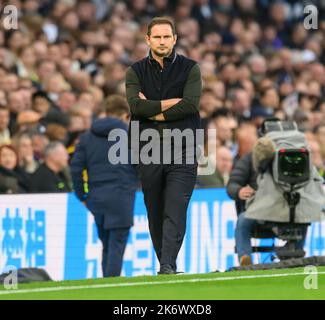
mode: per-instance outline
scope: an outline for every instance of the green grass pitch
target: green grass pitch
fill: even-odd
[[[304,284],[311,283],[310,275],[304,272],[303,268],[276,270],[215,273],[188,275],[155,276],[123,277],[104,279],[96,279],[76,281],[51,282],[20,284],[16,291],[6,290],[0,284],[0,300],[33,299],[57,299],[64,300],[81,299],[136,300],[185,300],[254,299],[325,299],[325,267],[319,267],[317,275],[313,280],[317,285],[317,289],[306,289]]]

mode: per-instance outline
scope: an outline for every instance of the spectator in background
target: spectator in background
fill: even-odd
[[[200,167],[198,171],[197,187],[202,188],[223,188],[227,185],[232,168],[233,162],[233,158],[230,150],[226,147],[221,146],[216,149],[216,159],[214,160],[215,164],[215,172],[210,175],[200,175]]]
[[[77,131],[81,132],[86,130],[86,127],[84,123],[84,119],[83,119],[82,115],[77,112],[73,111],[70,111],[69,114],[69,131],[70,133],[79,132]]]
[[[250,116],[250,123],[254,125],[256,128],[260,127],[264,120],[269,117],[275,116],[273,109],[269,108],[265,108],[262,106],[257,105],[252,108]]]
[[[38,82],[37,82],[39,90],[44,90],[44,86],[43,85],[45,82],[50,76],[56,72],[57,68],[56,64],[52,61],[48,59],[45,59],[38,61],[36,64],[38,78]]]
[[[91,126],[93,119],[93,111],[87,107],[83,105],[75,104],[70,110],[70,115],[73,116],[77,116],[81,117],[83,125],[82,126],[82,130],[89,130]]]
[[[323,161],[325,161],[325,123],[321,123],[321,124],[315,127],[314,130],[315,136],[319,144],[321,153],[321,158],[322,156]]]
[[[237,150],[237,154],[235,157],[234,162],[235,162],[240,159],[247,154],[251,152],[258,139],[257,130],[255,126],[250,123],[242,123],[238,129],[236,135]]]
[[[215,127],[217,131],[217,146],[225,146],[232,150],[235,148],[234,139],[234,133],[233,129],[235,129],[236,125],[236,123],[234,123],[234,119],[228,116],[221,115],[216,117],[214,121],[215,123]]]
[[[0,146],[3,144],[9,144],[11,135],[10,134],[9,127],[10,113],[8,109],[8,108],[5,107],[0,105]]]
[[[13,137],[13,144],[17,150],[19,167],[20,166],[27,174],[33,174],[39,166],[39,162],[35,160],[32,142],[32,140],[28,133],[22,133]]]
[[[7,73],[4,78],[2,84],[2,89],[6,92],[10,92],[15,91],[19,89],[19,80],[17,75],[13,73]]]
[[[39,130],[35,129],[37,130],[33,130],[29,131],[32,141],[32,145],[34,154],[35,160],[39,162],[43,160],[44,156],[45,149],[46,147],[49,143],[50,142],[48,137],[43,133]]]
[[[14,132],[19,133],[21,133],[27,130],[31,130],[37,128],[39,124],[39,120],[41,119],[41,115],[38,113],[34,111],[30,110],[26,110],[21,112],[17,115],[16,124]]]
[[[50,122],[52,123],[48,123],[46,127],[46,134],[50,141],[58,141],[65,145],[67,141],[68,137],[68,131],[65,125],[61,122]]]
[[[200,101],[200,114],[201,118],[204,118],[211,117],[211,116],[215,110],[217,101],[214,94],[213,90],[210,88],[206,87],[203,91],[202,89],[202,95]]]
[[[58,142],[50,142],[46,147],[44,153],[44,161],[33,174],[31,180],[31,185],[30,192],[37,193],[44,193],[67,192],[72,192],[72,183],[70,179],[65,170],[68,165],[68,155],[67,151],[62,143]]]
[[[267,88],[262,88],[259,94],[259,100],[258,107],[261,107],[267,110],[270,115],[274,114],[274,113],[280,106],[280,102],[278,93],[275,87],[265,87]]]
[[[2,145],[0,148],[0,194],[9,194],[24,193],[28,191],[29,187],[29,181],[27,176],[26,176],[18,165],[18,156],[16,151],[14,147],[10,145]]]
[[[42,118],[46,117],[46,116],[50,111],[52,106],[52,102],[44,91],[36,91],[32,96],[32,109],[41,115]]]
[[[25,77],[34,81],[37,81],[37,75],[35,66],[36,62],[36,58],[34,48],[29,46],[25,46],[27,47],[20,48],[18,52],[18,58],[16,63],[17,73],[20,77]]]
[[[62,112],[68,112],[71,108],[76,102],[76,96],[73,92],[69,91],[64,91],[60,93],[58,100],[56,104],[57,108]]]
[[[311,153],[312,162],[323,179],[323,184],[325,181],[325,165],[321,155],[321,151],[319,143],[316,139],[312,140],[309,140],[308,143]]]
[[[108,136],[112,130],[119,129],[126,132],[129,119],[129,108],[125,98],[117,95],[112,95],[105,102],[104,106],[106,117],[98,120],[94,122],[90,130],[81,136],[74,155],[71,162],[72,175],[76,194],[80,200],[84,202],[93,214],[95,218],[99,237],[103,245],[102,260],[103,277],[119,276],[121,272],[123,255],[128,237],[129,229],[133,223],[133,207],[137,180],[136,173],[132,165],[128,164],[112,164],[107,157],[107,155],[113,143],[108,140]],[[86,193],[84,186],[84,170],[86,170],[88,175],[88,183],[89,193]]]
[[[9,130],[12,135],[15,131],[16,120],[19,114],[20,113],[26,110],[24,102],[24,98],[22,92],[19,90],[15,90],[13,91],[9,91],[7,96],[8,102],[8,107],[10,111],[10,117]]]
[[[239,120],[247,120],[249,119],[251,115],[252,99],[248,91],[242,88],[237,89],[233,90],[231,97],[232,103],[232,109],[235,113]]]
[[[214,112],[219,108],[223,107],[223,102],[215,97],[215,95],[212,89],[208,87],[207,87],[202,91],[202,95],[200,101],[200,115],[203,127],[206,127],[208,122],[211,118]]]
[[[57,103],[60,93],[67,89],[68,85],[61,74],[59,73],[55,73],[50,75],[47,79],[45,79],[43,84],[44,90],[47,94],[49,98],[53,103]]]
[[[265,57],[259,54],[254,54],[249,57],[248,62],[248,66],[250,67],[252,82],[253,80],[254,85],[258,85],[258,84],[261,80],[265,78],[267,70],[267,65]]]
[[[0,90],[0,106],[5,106],[7,105],[7,101],[6,94],[3,90]]]

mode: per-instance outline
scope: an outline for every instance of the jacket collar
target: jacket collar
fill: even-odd
[[[176,47],[174,47],[170,55],[166,57],[163,58],[164,64],[164,66],[166,66],[175,62],[177,55],[175,48]],[[151,64],[159,64],[154,58],[152,55],[151,49],[150,51],[149,49],[149,54],[148,56],[150,65]]]

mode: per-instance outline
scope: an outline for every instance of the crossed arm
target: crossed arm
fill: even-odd
[[[163,100],[148,100],[141,92],[141,85],[135,72],[131,67],[127,70],[126,77],[126,91],[127,99],[131,109],[132,114],[144,118],[146,118],[157,121],[172,121],[186,118],[186,117],[199,111],[199,104],[202,88],[201,76],[199,67],[196,63],[192,68],[190,72],[183,91],[183,97]]]
[[[161,110],[162,112],[152,117],[149,117],[150,120],[161,121],[165,121],[164,113],[163,112],[169,109],[175,105],[183,99],[180,98],[175,98],[171,99],[161,100]],[[147,100],[147,99],[142,92],[138,92],[140,93],[138,94],[140,99]]]

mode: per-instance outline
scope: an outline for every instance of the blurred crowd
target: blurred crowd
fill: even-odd
[[[202,187],[224,187],[234,162],[252,149],[258,138],[257,130],[264,118],[272,116],[285,120],[295,120],[308,139],[314,163],[323,175],[325,168],[325,31],[324,2],[316,1],[220,0],[139,0],[125,1],[103,0],[13,0],[0,2],[2,14],[6,4],[14,5],[18,10],[18,29],[5,30],[4,13],[0,19],[0,193],[41,192],[65,192],[73,190],[68,164],[80,134],[90,128],[94,119],[105,116],[104,105],[107,98],[114,94],[125,96],[124,76],[126,68],[134,62],[147,56],[148,50],[144,37],[148,22],[155,16],[171,16],[176,23],[178,38],[176,49],[178,53],[183,54],[199,62],[203,80],[203,90],[200,108],[203,127],[217,129],[216,172],[209,176],[199,176],[197,186]],[[318,29],[307,30],[304,24],[304,6],[311,3],[318,8]]]

